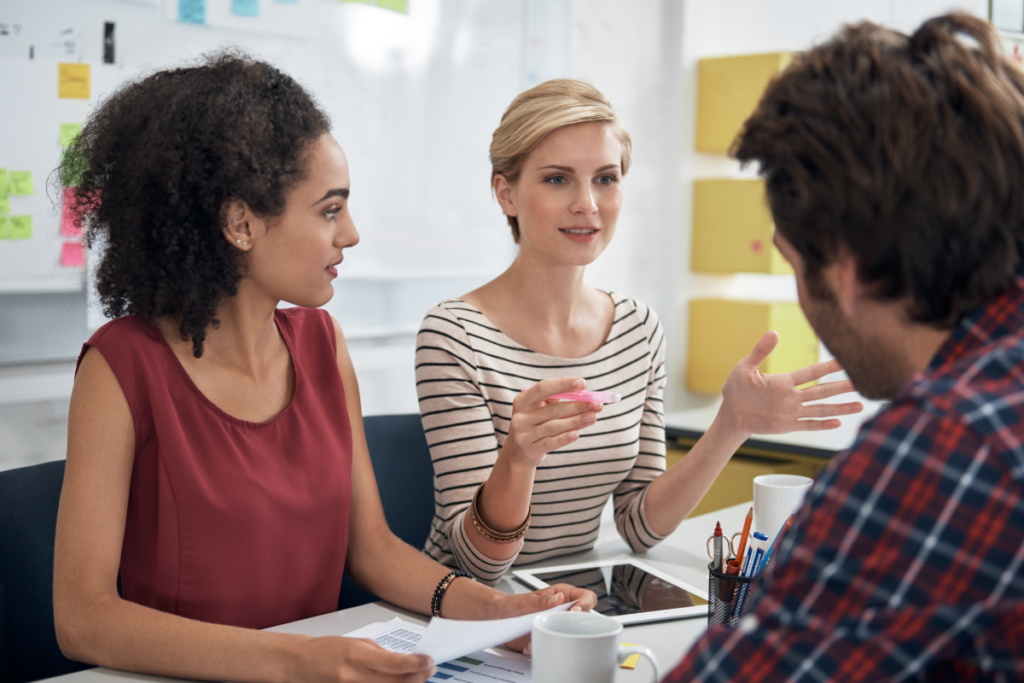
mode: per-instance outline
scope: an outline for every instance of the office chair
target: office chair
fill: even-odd
[[[422,549],[429,534],[434,513],[433,466],[419,414],[364,416],[363,423],[372,464],[386,519],[390,528],[397,536],[417,549]],[[346,572],[343,579],[338,609],[353,607],[378,600],[376,596],[360,588]]]
[[[52,601],[54,548],[57,513],[65,466],[64,461],[57,461],[0,472],[0,672],[2,680],[12,683],[21,683],[70,673],[92,667],[65,658],[58,647],[55,632]]]

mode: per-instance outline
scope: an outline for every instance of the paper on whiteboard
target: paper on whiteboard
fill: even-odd
[[[553,607],[549,610],[506,619],[475,621],[434,618],[430,621],[424,635],[413,652],[417,654],[427,654],[437,662],[443,662],[459,658],[469,654],[513,640],[531,632],[532,625],[534,618],[540,615],[564,611],[570,608],[576,601]]]
[[[452,679],[472,683],[530,683],[532,679],[530,658],[503,648],[499,651],[489,649],[473,653],[448,661],[435,660],[438,667],[437,679]],[[374,623],[347,634],[346,637],[372,639],[388,651],[405,653],[410,652],[426,631],[423,625],[403,621],[397,617],[388,622]]]

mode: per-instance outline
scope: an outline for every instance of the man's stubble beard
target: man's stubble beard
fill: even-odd
[[[868,399],[888,400],[895,396],[910,376],[905,363],[897,351],[889,348],[880,340],[864,334],[851,325],[834,294],[824,286],[810,287],[804,314],[825,346],[841,364],[858,392]]]

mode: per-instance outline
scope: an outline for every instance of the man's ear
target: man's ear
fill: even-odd
[[[236,198],[228,198],[222,205],[221,212],[224,222],[223,234],[232,245],[243,251],[248,251],[252,246],[252,233],[249,223],[251,212],[247,205],[243,200]]]
[[[493,190],[498,201],[504,212],[508,216],[517,216],[518,212],[515,205],[515,196],[514,189],[505,176],[501,174],[496,174],[492,181]]]
[[[859,269],[857,259],[849,250],[841,248],[835,261],[830,265],[834,291],[843,312],[847,318],[854,318],[860,313],[864,303],[871,295],[860,279]]]

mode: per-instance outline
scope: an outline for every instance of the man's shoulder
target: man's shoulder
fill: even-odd
[[[930,460],[936,467],[941,460],[953,459],[985,449],[1000,458],[1015,480],[1024,483],[1024,413],[1024,342],[1018,338],[1004,337],[940,368],[927,371],[910,382],[890,404],[865,425],[847,456],[854,458],[868,458],[889,463],[900,462],[915,468]]]
[[[924,373],[901,393],[905,398],[941,414],[949,414],[968,427],[980,430],[981,434],[986,435],[1005,430],[1015,430],[1024,440],[1024,339],[1019,333],[997,339],[974,350],[952,363]]]

